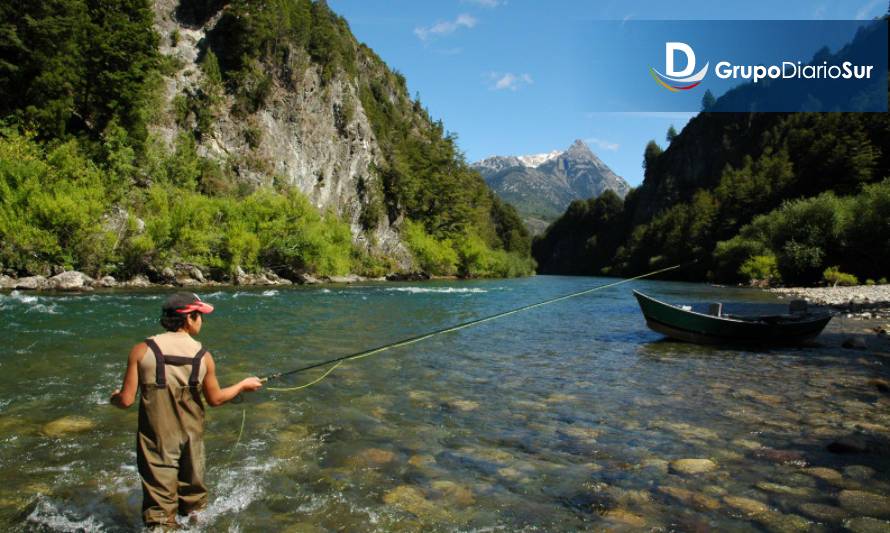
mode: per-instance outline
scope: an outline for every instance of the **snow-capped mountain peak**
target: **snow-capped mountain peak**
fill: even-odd
[[[563,154],[563,152],[559,150],[555,150],[550,152],[537,154],[517,156],[517,158],[521,163],[525,167],[535,168],[546,162],[556,158]]]

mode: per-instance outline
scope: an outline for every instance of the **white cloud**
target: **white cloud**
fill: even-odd
[[[494,8],[503,5],[507,4],[507,0],[460,0],[464,3],[468,3],[478,5],[482,7],[490,8]]]
[[[533,84],[534,82],[531,76],[527,73],[520,74],[491,72],[488,76],[490,83],[489,89],[494,90],[505,90],[516,91],[522,87]]]
[[[466,14],[460,14],[454,21],[441,21],[429,27],[418,27],[414,29],[414,34],[424,42],[431,38],[450,34],[461,28],[472,28],[478,23],[477,19],[470,15]]]
[[[858,20],[864,20],[871,17],[869,16],[874,10],[879,5],[884,4],[886,0],[871,0],[863,5],[857,12],[855,18]]]
[[[620,147],[619,143],[612,142],[605,140],[593,137],[585,139],[586,144],[592,144],[603,150],[613,151],[617,151]]]

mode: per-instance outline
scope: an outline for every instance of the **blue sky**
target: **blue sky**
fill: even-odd
[[[519,155],[567,148],[574,139],[583,139],[617,173],[634,186],[642,181],[642,152],[649,138],[665,144],[665,133],[672,123],[679,131],[693,114],[681,112],[601,112],[602,106],[583,104],[598,101],[597,88],[584,86],[585,98],[566,98],[569,92],[579,93],[577,75],[600,55],[610,53],[608,43],[595,40],[579,43],[579,29],[594,21],[677,20],[849,20],[874,18],[887,12],[888,0],[749,0],[736,2],[679,0],[672,1],[466,0],[408,1],[328,0],[331,9],[345,17],[357,38],[371,47],[391,66],[405,74],[412,95],[418,94],[434,118],[443,120],[447,130],[457,134],[459,146],[470,162],[492,155]]]

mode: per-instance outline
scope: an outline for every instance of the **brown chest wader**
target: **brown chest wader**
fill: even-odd
[[[202,348],[192,357],[164,355],[154,339],[145,339],[146,343],[154,355],[156,366],[155,383],[142,383],[137,440],[137,464],[143,487],[143,520],[148,525],[175,525],[175,514],[187,515],[204,507],[207,501],[207,491],[204,481],[204,407],[200,395],[200,366],[207,349]]]

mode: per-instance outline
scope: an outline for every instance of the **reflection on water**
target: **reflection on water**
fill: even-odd
[[[520,314],[344,365],[319,385],[300,392],[258,392],[244,404],[209,410],[207,437],[211,503],[195,530],[332,530],[549,530],[608,529],[828,531],[846,526],[859,531],[890,526],[890,408],[877,380],[887,379],[886,360],[879,355],[838,349],[843,332],[863,326],[836,320],[814,346],[768,350],[721,349],[667,341],[646,329],[630,291],[635,287],[672,302],[727,301],[746,313],[775,307],[773,296],[759,292],[679,283],[636,282]],[[140,497],[134,447],[136,414],[107,406],[106,396],[118,385],[130,345],[155,332],[162,293],[41,296],[16,294],[0,296],[3,346],[0,359],[0,524],[17,530],[130,530],[139,527]],[[203,294],[218,310],[207,319],[201,339],[214,353],[224,382],[296,367],[581,289],[603,281],[590,278],[536,277],[531,279],[265,290],[226,290]],[[283,387],[309,381],[319,374],[308,373],[280,383]],[[246,411],[245,432],[236,447],[243,407]]]

